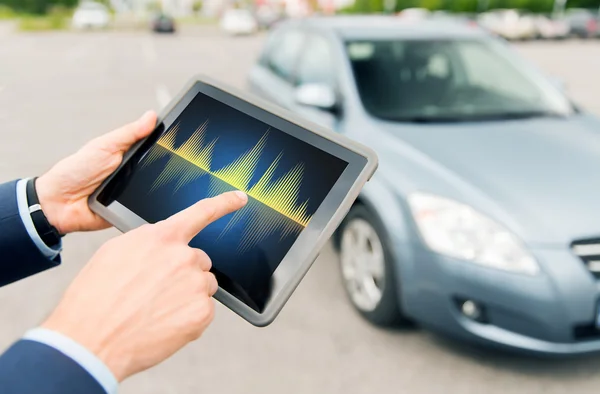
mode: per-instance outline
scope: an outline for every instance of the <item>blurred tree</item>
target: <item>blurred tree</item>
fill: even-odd
[[[555,0],[356,0],[354,5],[344,10],[345,13],[369,13],[380,12],[387,9],[383,5],[394,4],[396,11],[414,7],[422,7],[432,10],[443,9],[455,12],[465,12],[469,13],[480,12],[492,9],[501,9],[508,8],[528,10],[533,12],[550,13],[553,9]],[[600,9],[600,0],[567,0],[567,7],[571,8],[576,7],[595,9]]]
[[[444,0],[422,0],[420,3],[420,7],[425,8],[429,10],[437,10],[444,9],[445,4]]]
[[[423,0],[397,0],[396,5],[396,10],[398,11],[409,8],[422,7],[421,2],[422,4]]]
[[[192,7],[194,13],[197,14],[202,10],[203,6],[203,1],[201,0],[197,0],[193,2]]]
[[[446,3],[445,9],[455,12],[460,12],[473,13],[477,12],[481,3],[483,8],[487,8],[487,4],[490,0],[448,0]]]
[[[383,0],[369,0],[370,8],[370,9],[374,11],[371,12],[380,13],[384,11],[384,5]]]
[[[8,6],[18,12],[28,13],[35,14],[44,14],[48,12],[51,8],[57,6],[61,7],[71,8],[77,5],[78,0],[0,0],[0,4]]]
[[[526,8],[530,10],[530,11],[542,13],[550,13],[553,11],[554,7],[554,0],[530,0],[528,5],[527,3]]]
[[[600,7],[600,0],[567,0],[567,7],[572,8],[582,8],[599,9]]]
[[[157,1],[152,1],[147,3],[146,6],[147,10],[151,12],[158,12],[162,11],[162,4],[161,2],[156,0]]]
[[[360,14],[373,13],[380,13],[384,11],[384,4],[383,0],[356,0],[354,4],[350,7],[349,7],[342,11],[344,13],[356,13]]]

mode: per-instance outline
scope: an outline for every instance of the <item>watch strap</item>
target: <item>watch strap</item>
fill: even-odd
[[[59,244],[61,240],[61,236],[57,229],[50,223],[44,213],[40,204],[35,186],[36,178],[38,177],[27,180],[26,189],[27,202],[30,215],[35,228],[43,242],[49,247],[53,247]]]

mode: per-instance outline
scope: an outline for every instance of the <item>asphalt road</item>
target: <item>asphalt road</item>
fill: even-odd
[[[369,326],[352,310],[343,293],[334,254],[328,246],[275,323],[266,329],[254,328],[218,305],[216,320],[203,337],[161,365],[129,380],[122,385],[121,393],[201,393],[294,394],[317,393],[335,394],[386,393],[596,393],[600,385],[600,356],[563,360],[540,360],[476,349],[439,338],[422,330],[386,331]],[[60,158],[74,151],[86,141],[136,117],[149,108],[160,109],[193,74],[201,72],[239,86],[244,86],[245,76],[261,45],[262,37],[229,39],[211,29],[195,29],[173,37],[158,37],[143,33],[95,33],[11,34],[6,28],[0,31],[0,181],[39,174]],[[92,234],[78,234],[66,236],[63,266],[0,290],[0,348],[6,347],[27,329],[41,322],[58,300],[63,290],[103,241],[118,234],[113,230]],[[518,50],[544,70],[563,79],[572,97],[600,115],[600,42],[572,42],[520,44]]]

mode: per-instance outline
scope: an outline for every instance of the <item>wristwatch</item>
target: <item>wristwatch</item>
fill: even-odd
[[[59,244],[61,240],[61,235],[55,227],[50,223],[42,210],[36,190],[35,184],[37,177],[28,180],[26,186],[26,194],[29,212],[35,228],[42,241],[49,247],[53,247]]]

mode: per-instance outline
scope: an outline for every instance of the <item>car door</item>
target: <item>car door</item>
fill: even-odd
[[[297,28],[287,28],[289,29],[277,30],[270,35],[268,39],[258,63],[251,71],[249,81],[249,87],[252,92],[286,109],[292,109],[294,98],[294,84],[295,68],[306,38],[306,34],[301,30]]]
[[[294,97],[290,109],[314,122],[334,130],[338,129],[341,99],[339,93],[333,48],[329,40],[325,37],[317,33],[311,33],[307,37],[300,56],[293,80],[293,94],[304,85],[312,85],[321,86],[326,88],[333,93],[338,103],[333,107],[328,109],[324,109],[313,106],[300,104]]]

